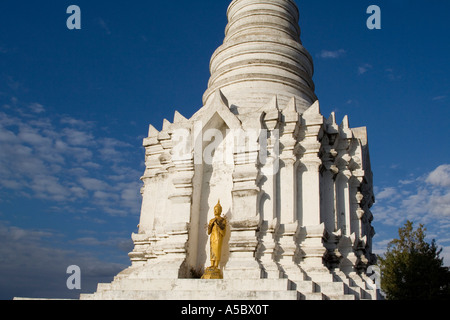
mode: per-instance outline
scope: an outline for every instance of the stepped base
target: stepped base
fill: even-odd
[[[302,280],[292,281],[288,279],[222,279],[218,280],[202,279],[147,279],[131,278],[122,276],[115,279],[111,284],[99,284],[97,292],[93,294],[84,294],[80,296],[81,300],[204,300],[236,301],[249,300],[348,300],[373,299],[376,295],[368,288],[356,285],[355,281],[350,279],[340,280],[336,278],[331,282],[315,282],[311,280]]]
[[[80,300],[298,300],[299,296],[296,290],[290,289],[292,285],[289,280],[285,279],[237,280],[221,280],[189,279],[166,280],[162,279],[149,280],[133,279],[118,279],[110,284],[100,284],[97,292],[91,295],[81,295]]]
[[[97,293],[92,296],[81,297],[81,300],[154,300],[163,301],[170,300],[193,301],[197,300],[226,301],[237,301],[244,300],[248,301],[269,300],[298,300],[297,292],[293,291],[280,292],[256,291],[224,292],[194,291],[177,291],[173,292],[167,291],[137,291],[112,291]]]

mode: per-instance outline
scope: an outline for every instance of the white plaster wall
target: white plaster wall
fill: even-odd
[[[203,132],[205,141],[203,141],[203,164],[199,164],[195,165],[195,174],[193,180],[193,196],[189,245],[190,250],[188,260],[190,267],[197,270],[210,266],[210,247],[209,238],[207,234],[207,226],[210,220],[214,218],[214,209],[219,199],[223,209],[222,215],[230,218],[232,207],[232,198],[233,178],[234,165],[230,159],[233,159],[233,144],[229,129],[220,117],[216,114],[210,122],[204,127]],[[228,226],[227,234],[224,244],[221,266],[225,265],[228,259],[228,242],[230,231]],[[217,132],[212,132],[212,138],[208,134],[208,130],[213,129]],[[208,155],[212,155],[211,159]]]
[[[341,229],[344,235],[350,235],[350,224],[349,219],[350,212],[349,193],[348,178],[340,172],[336,180],[336,190],[337,188],[336,196],[338,225],[338,229]]]
[[[330,232],[336,231],[335,210],[334,205],[335,201],[334,196],[334,188],[333,173],[329,171],[324,171],[320,177],[320,189],[321,205],[320,210],[321,218],[321,222],[325,223],[326,229]]]
[[[141,211],[141,215],[139,227],[139,233],[151,233],[154,229],[155,216],[157,201],[155,201],[154,197],[157,193],[159,189],[158,183],[154,180],[148,180],[144,189]]]

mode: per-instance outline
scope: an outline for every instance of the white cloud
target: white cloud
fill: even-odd
[[[99,17],[97,21],[99,25],[104,31],[105,31],[107,35],[111,35],[111,31],[108,25],[105,21],[104,19],[100,18]]]
[[[442,95],[440,96],[436,96],[432,98],[432,101],[441,101],[446,100],[447,96],[446,95]]]
[[[365,63],[367,64],[362,65],[358,67],[358,74],[361,75],[365,74],[367,72],[371,69],[373,68],[373,66],[369,64]]]
[[[449,239],[438,239],[437,244],[438,248],[442,249],[442,251],[439,258],[443,258],[445,267],[446,266],[450,266],[450,246],[446,245],[445,244],[450,241]],[[381,256],[386,253],[388,245],[393,239],[387,239],[379,240],[375,237],[374,240],[372,250],[373,253]],[[428,242],[432,241],[429,239],[433,239],[437,237],[435,235],[427,234],[427,239],[424,239]]]
[[[450,266],[450,246],[442,246],[441,245],[439,242],[438,245],[440,247],[442,247],[443,250],[442,251],[440,257],[444,259],[444,265],[446,266]]]
[[[97,224],[109,222],[115,216],[124,217],[139,215],[141,201],[140,190],[142,183],[139,179],[144,169],[139,145],[133,145],[104,132],[95,123],[63,115],[45,112],[45,105],[24,103],[16,99],[11,99],[11,108],[0,109],[0,203],[19,201],[24,198],[35,200],[46,200],[47,207],[37,211],[72,214],[74,220],[81,219]],[[80,292],[69,291],[66,287],[66,270],[69,265],[75,264],[81,267],[83,292],[94,292],[98,283],[106,283],[127,266],[112,261],[128,261],[126,254],[118,255],[118,250],[131,250],[131,240],[122,236],[106,236],[100,232],[70,242],[62,233],[51,230],[30,230],[11,226],[0,220],[0,299],[10,299],[14,296],[62,298],[77,298]],[[0,215],[4,220],[12,214],[3,211]],[[107,261],[96,258],[100,246],[100,253]],[[66,249],[59,249],[63,243]]]
[[[384,224],[394,226],[399,226],[408,219],[422,223],[437,221],[442,220],[442,222],[450,218],[450,188],[447,186],[443,188],[439,186],[428,183],[421,179],[420,182],[400,185],[399,187],[385,187],[376,197],[377,202],[373,209],[377,219]],[[407,186],[410,190],[404,190]],[[402,190],[400,193],[395,190]]]
[[[6,76],[6,83],[8,87],[14,91],[19,91],[19,89],[23,88],[23,87],[22,83],[16,80],[11,76]]]
[[[398,191],[396,190],[397,189],[392,187],[389,187],[385,188],[380,192],[376,195],[376,199],[381,200],[386,199],[390,199],[392,202],[392,199],[396,199],[398,196]]]
[[[322,50],[317,56],[323,59],[336,59],[341,57],[345,55],[347,50],[341,49],[333,51],[326,50]]]
[[[94,143],[93,139],[94,139],[93,135],[91,133],[84,131],[78,130],[71,128],[66,128],[62,131],[69,145],[76,146],[92,146]]]
[[[450,187],[450,164],[445,164],[440,166],[428,175],[426,182],[433,185],[437,186],[446,187]]]
[[[77,119],[74,118],[66,115],[60,118],[59,122],[64,125],[69,125],[72,127],[76,127],[82,129],[90,129],[94,127],[94,122]]]
[[[413,221],[416,225],[420,224],[424,224],[428,231],[429,237],[435,238],[438,243],[446,242],[450,233],[450,164],[443,164],[430,172],[417,177],[411,176],[406,180],[401,180],[394,186],[386,186],[378,192],[376,198],[377,202],[372,209],[374,216],[375,222],[386,226],[397,227],[402,227],[406,220]],[[450,265],[450,247],[444,247],[446,265]],[[382,247],[377,249],[381,251]]]
[[[116,249],[117,248],[124,252],[128,253],[128,252],[132,251],[134,246],[131,238],[126,238],[128,239],[121,238],[116,235],[112,235],[106,239],[102,240],[92,236],[78,238],[71,241],[69,241],[73,244],[79,245],[78,244],[91,247],[108,247]]]
[[[390,241],[391,243],[392,239],[377,240],[377,238],[374,238],[374,242],[373,244],[372,251],[374,254],[381,255],[387,251],[387,247]]]
[[[31,188],[34,192],[35,196],[41,199],[48,199],[56,201],[66,201],[70,195],[69,191],[66,187],[62,185],[60,180],[54,176],[41,175],[37,175],[32,178],[31,184]]]
[[[389,80],[392,81],[399,80],[403,77],[400,75],[396,74],[396,73],[393,68],[388,68],[386,69],[385,70],[385,71]]]
[[[139,156],[138,147],[112,137],[99,135],[93,123],[66,116],[48,115],[38,111],[46,108],[38,104],[22,104],[16,100],[17,106],[0,113],[0,173],[0,191],[7,189],[9,198],[13,195],[69,203],[76,201],[84,201],[86,206],[101,212],[124,215],[129,214],[138,214],[140,203],[139,194],[141,183],[139,179],[142,174],[141,159],[133,159],[130,155],[136,147],[136,155]],[[130,198],[137,202],[132,204]]]
[[[48,245],[47,240],[52,239],[64,239],[63,235],[51,230],[29,230],[9,225],[0,221],[0,240],[2,244],[0,250],[0,299],[10,299],[14,297],[57,298],[78,298],[81,291],[71,291],[66,288],[66,281],[68,277],[66,273],[67,267],[74,264],[80,266],[82,273],[82,292],[91,293],[95,291],[98,283],[110,282],[115,275],[127,267],[127,265],[100,260],[85,251],[82,255],[75,250],[67,249],[59,249]],[[116,239],[108,246],[114,246],[121,249],[126,248],[124,239]],[[90,245],[86,242],[80,241],[79,245]],[[101,241],[97,241],[97,245],[105,245]]]
[[[108,187],[107,183],[104,183],[106,182],[93,178],[83,177],[79,179],[79,180],[81,184],[86,190],[91,191],[95,191],[106,190]]]
[[[442,192],[433,192],[433,193],[430,197],[429,201],[430,205],[430,212],[437,216],[441,215],[446,217],[450,217],[450,193],[447,189],[447,191],[440,193]]]
[[[416,181],[413,179],[404,179],[406,180],[401,180],[398,182],[402,185],[408,185],[413,183]]]
[[[45,110],[44,106],[38,103],[33,103],[29,105],[29,107],[33,113],[35,113],[39,114],[45,112]]]
[[[122,141],[116,140],[118,139],[107,138],[103,138],[100,142],[101,148],[100,146],[99,152],[103,159],[104,160],[116,163],[123,161],[125,158],[125,154],[119,149],[123,148],[127,148],[131,147],[131,145]]]

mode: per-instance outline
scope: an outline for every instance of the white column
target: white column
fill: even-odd
[[[257,165],[258,161],[259,148],[256,140],[252,141],[250,137],[254,137],[258,138],[258,135],[246,134],[245,132],[241,132],[248,138],[236,137],[235,142],[234,160],[235,168],[233,175],[232,203],[231,218],[229,222],[231,234],[229,242],[230,254],[229,259],[224,269],[224,279],[246,279],[250,278],[257,279],[261,279],[261,269],[255,257],[258,244],[257,233],[261,225],[261,218],[259,212],[259,203],[261,190],[258,185],[260,177],[260,173]]]
[[[330,278],[330,273],[323,263],[323,259],[327,252],[325,244],[327,233],[325,225],[321,220],[320,179],[320,169],[322,165],[322,160],[319,155],[321,151],[324,119],[320,112],[320,107],[317,100],[309,109],[302,114],[302,118],[301,139],[300,143],[303,152],[299,162],[307,169],[303,173],[303,224],[300,234],[300,249],[302,253],[302,260],[300,264],[303,270],[314,280],[324,280]]]
[[[296,109],[296,102],[293,98],[287,107],[282,111],[283,117],[283,126],[281,129],[280,143],[282,147],[280,158],[281,162],[280,169],[280,194],[278,195],[280,204],[280,213],[279,211],[280,225],[278,231],[279,252],[281,253],[278,257],[280,266],[283,272],[283,276],[293,280],[303,280],[303,275],[298,265],[298,246],[296,241],[299,228],[297,217],[297,143],[299,128],[299,115]]]
[[[263,269],[263,278],[279,279],[280,275],[280,270],[275,260],[275,256],[277,247],[276,238],[276,232],[279,226],[279,220],[277,216],[279,169],[280,171],[280,161],[279,157],[280,149],[279,125],[281,113],[278,108],[276,96],[274,98],[268,106],[267,111],[264,117],[264,122],[267,128],[266,136],[268,141],[260,141],[261,148],[260,153],[264,158],[264,164],[262,171],[264,182],[262,186],[264,192],[261,206],[263,223],[260,232],[260,242],[257,253],[257,257],[260,261]]]
[[[144,175],[141,179],[144,184],[141,190],[142,198],[141,213],[140,217],[139,230],[138,234],[132,234],[132,239],[135,246],[133,251],[128,254],[133,266],[140,266],[146,263],[147,261],[156,259],[158,256],[155,252],[156,245],[159,240],[156,235],[155,226],[155,220],[157,209],[155,198],[158,184],[158,172],[161,170],[162,166],[159,158],[164,150],[159,142],[158,137],[159,132],[152,126],[150,126],[149,133],[149,137],[144,139],[143,144],[146,150],[145,159],[146,169]]]

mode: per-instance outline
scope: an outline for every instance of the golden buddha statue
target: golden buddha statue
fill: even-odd
[[[223,279],[223,276],[219,268],[222,252],[223,242],[226,232],[227,222],[226,218],[221,216],[222,212],[222,207],[219,200],[218,204],[215,206],[214,211],[215,218],[210,221],[208,227],[208,234],[210,237],[210,255],[211,267],[207,268],[204,275],[203,275],[202,279]]]

